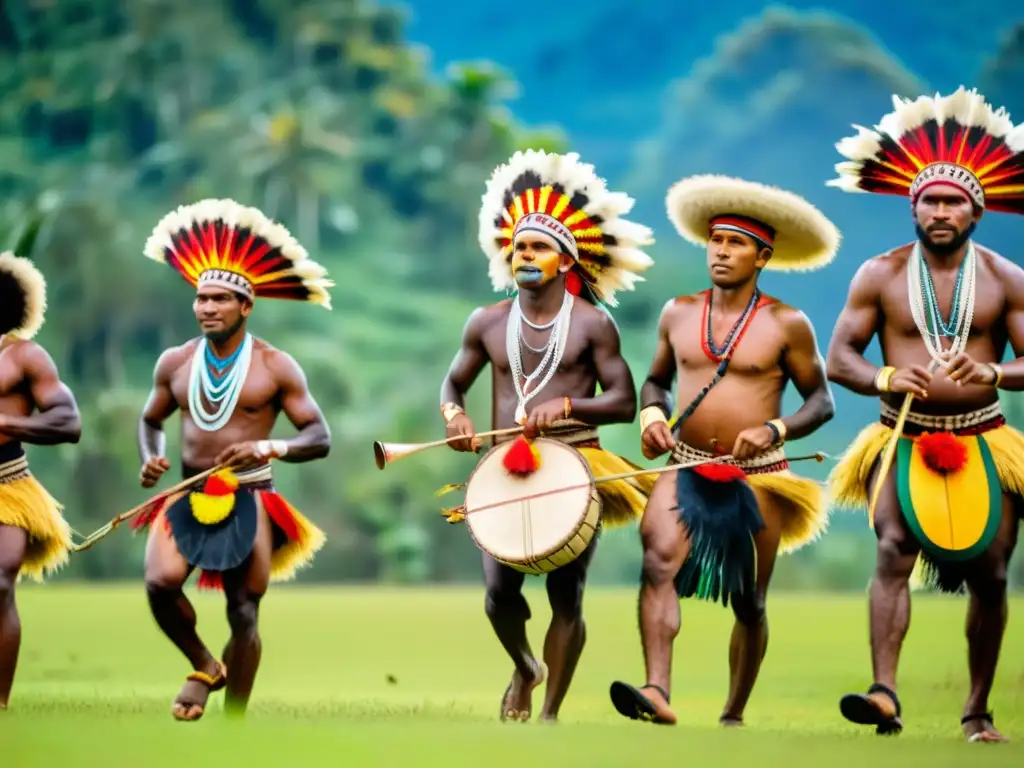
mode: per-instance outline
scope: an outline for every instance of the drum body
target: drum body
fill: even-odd
[[[480,461],[468,480],[465,493],[466,523],[476,547],[500,562],[527,574],[545,574],[570,563],[583,553],[594,537],[600,520],[601,502],[590,467],[580,452],[565,444],[548,438],[536,438],[533,443],[540,455],[540,467],[527,477],[511,476],[503,466],[503,458],[514,442],[510,441],[494,446]],[[515,500],[540,493],[547,495],[519,501]],[[482,505],[488,508],[473,511]]]

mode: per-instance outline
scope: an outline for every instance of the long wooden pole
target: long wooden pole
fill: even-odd
[[[731,455],[724,455],[698,460],[692,462],[673,464],[662,467],[650,469],[642,469],[595,478],[593,483],[597,484],[630,478],[643,475],[658,474],[725,462],[731,459]],[[465,515],[510,504],[530,500],[571,490],[585,489],[590,487],[591,483],[571,485],[492,503],[478,506],[472,509],[466,508]],[[814,460],[820,463],[827,458],[827,454],[820,452],[808,455],[788,458],[789,463],[810,460]]]
[[[880,493],[893,462],[900,439],[914,398],[913,394],[908,392],[905,397],[893,428],[893,433],[884,451],[879,467],[878,475],[872,493],[868,509],[869,526],[873,529],[874,515]],[[929,371],[934,373],[940,365],[940,360],[933,359],[928,367]]]
[[[105,525],[95,531],[84,539],[81,543],[72,545],[71,551],[76,553],[87,550],[95,543],[107,535],[122,523],[130,519],[159,500],[177,492],[184,490],[218,471],[224,469],[229,465],[219,465],[211,468],[178,483],[139,505],[117,516]]]

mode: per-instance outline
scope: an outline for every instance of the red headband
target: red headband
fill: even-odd
[[[717,228],[723,228],[744,233],[762,242],[770,247],[774,247],[775,230],[763,223],[749,218],[737,215],[721,215],[711,219],[709,223],[709,233]]]

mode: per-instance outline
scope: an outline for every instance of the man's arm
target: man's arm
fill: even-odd
[[[676,362],[669,335],[670,327],[669,313],[676,301],[671,299],[664,307],[659,319],[658,336],[654,354],[647,378],[641,388],[640,398],[642,410],[652,406],[659,406],[664,412],[667,419],[672,417],[672,389],[677,371]]]
[[[864,358],[863,353],[874,335],[880,315],[882,264],[878,259],[871,259],[859,268],[851,282],[846,303],[836,322],[826,356],[826,371],[828,380],[856,393],[864,395],[880,395],[875,383],[875,378],[879,370]]]
[[[783,368],[804,400],[803,404],[793,415],[781,419],[785,432],[786,439],[797,439],[809,435],[833,418],[835,411],[834,399],[825,374],[825,363],[819,351],[812,324],[803,312],[787,307],[780,312],[786,341],[782,364]]]
[[[483,335],[487,322],[487,308],[480,307],[474,310],[467,319],[463,331],[461,346],[456,354],[442,383],[440,391],[440,407],[450,404],[463,408],[465,396],[481,372],[490,361],[483,343]]]
[[[165,458],[166,436],[162,425],[177,409],[177,404],[171,389],[171,378],[177,364],[179,348],[173,348],[163,351],[154,368],[153,385],[139,421],[137,439],[140,458],[140,463],[144,465],[153,458]]]
[[[331,446],[331,433],[319,406],[309,391],[306,376],[297,361],[290,355],[280,350],[275,350],[267,355],[268,365],[274,376],[279,388],[280,403],[284,414],[299,432],[293,438],[283,441],[273,441],[274,446],[283,442],[286,449],[282,452],[274,451],[276,458],[284,462],[299,463],[327,457]]]
[[[33,342],[26,342],[18,346],[17,357],[23,373],[23,378],[28,384],[35,411],[27,416],[0,414],[0,432],[13,439],[27,443],[41,445],[52,445],[64,443],[78,443],[81,436],[81,420],[79,410],[73,393],[60,379],[55,363],[45,349]]]
[[[637,396],[631,371],[621,352],[621,341],[618,329],[610,314],[599,310],[598,315],[593,321],[594,329],[591,338],[594,362],[601,394],[590,398],[571,398],[570,417],[592,425],[600,425],[618,423],[632,423],[636,416],[637,408]]]
[[[1005,288],[1007,300],[1006,323],[1008,338],[1015,359],[1001,366],[1001,377],[998,383],[998,388],[1010,391],[1024,391],[1024,270],[1008,261],[1001,271],[1002,282]]]

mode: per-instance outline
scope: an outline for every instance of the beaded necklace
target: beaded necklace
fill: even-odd
[[[951,339],[949,352],[954,355],[963,351],[966,347],[974,312],[977,263],[977,255],[972,241],[958,270],[948,322],[943,321],[930,269],[923,255],[920,243],[915,243],[908,264],[907,274],[909,302],[916,326],[931,357],[936,361],[944,351],[941,338]]]
[[[571,314],[574,302],[574,296],[566,290],[560,311],[550,323],[539,325],[531,322],[522,314],[518,294],[512,302],[506,329],[506,348],[518,403],[515,413],[515,421],[521,424],[526,421],[526,404],[538,394],[550,381],[557,371],[564,353],[569,333]],[[552,328],[544,349],[545,355],[531,374],[525,375],[522,367],[521,344],[525,345],[522,329],[523,322],[536,329]],[[536,380],[543,372],[543,378],[535,384]],[[527,347],[535,352],[543,351]]]
[[[725,375],[732,357],[735,351],[758,310],[773,300],[762,298],[759,292],[756,288],[746,308],[728,335],[721,351],[714,345],[711,324],[710,310],[711,302],[711,290],[707,291],[705,300],[703,325],[705,329],[702,340],[702,348],[708,357],[719,364],[711,381],[703,387],[693,401],[674,419],[670,423],[670,429],[674,431],[690,417],[712,389]]]
[[[252,360],[253,338],[247,333],[235,352],[223,359],[216,357],[207,339],[203,339],[196,347],[192,362],[188,393],[189,410],[194,423],[203,431],[214,432],[222,428],[232,416],[240,396]],[[213,407],[213,412],[207,411],[203,399]]]

